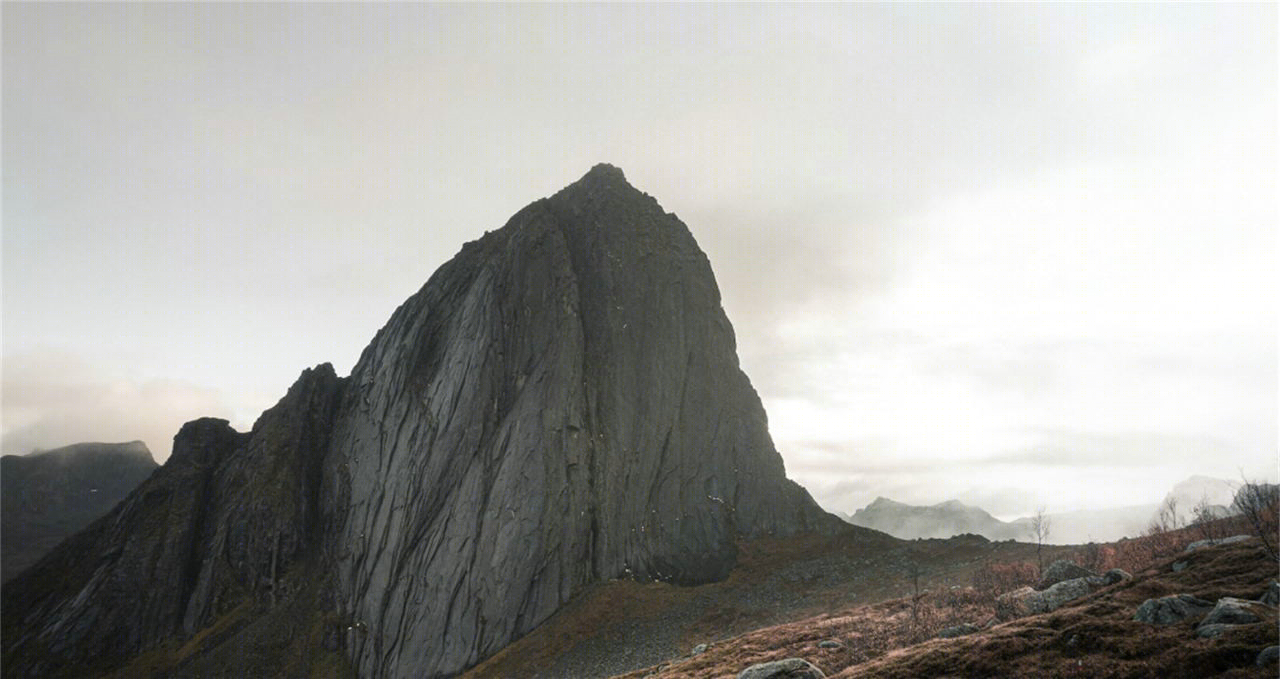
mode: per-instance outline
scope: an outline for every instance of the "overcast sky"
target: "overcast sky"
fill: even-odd
[[[789,472],[827,508],[849,512],[880,495],[918,504],[958,498],[1002,515],[1153,502],[1190,474],[1277,476],[1277,12],[1275,4],[504,6],[500,5],[5,4],[3,8],[3,451],[10,454],[86,440],[143,440],[163,460],[182,421],[210,414],[246,430],[307,366],[330,360],[343,375],[391,312],[466,242],[502,225],[517,209],[574,181],[596,162],[610,162],[688,224],[716,270],[745,370],[758,388]]]

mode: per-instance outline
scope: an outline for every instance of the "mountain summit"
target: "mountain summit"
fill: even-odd
[[[338,654],[363,677],[452,677],[533,629],[589,584],[617,577],[695,584],[723,579],[734,566],[738,539],[841,529],[786,473],[768,433],[762,404],[737,362],[734,336],[707,259],[684,224],[626,181],[621,170],[603,163],[563,190],[521,210],[502,228],[468,244],[392,315],[345,379],[326,365],[309,371],[244,435],[215,419],[184,425],[166,465],[107,517],[55,550],[45,561],[4,588],[5,676],[28,676],[112,661],[118,666],[140,652],[186,639],[206,639],[195,659],[184,659],[185,674],[257,673],[297,651]],[[277,641],[279,623],[301,616],[323,648],[300,648],[298,635]],[[215,625],[219,635],[198,635]]]

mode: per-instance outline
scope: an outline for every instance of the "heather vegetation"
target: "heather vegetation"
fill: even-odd
[[[1223,538],[1245,534],[1255,521],[1243,515],[1179,525],[1134,539],[1105,544],[1094,543],[1052,552],[1053,567],[1040,569],[1035,544],[1014,559],[984,558],[967,571],[947,571],[949,577],[929,579],[926,587],[919,584],[928,571],[919,557],[903,562],[897,573],[907,595],[869,604],[844,607],[806,619],[761,629],[712,643],[696,654],[618,676],[625,678],[732,678],[749,665],[794,657],[806,658],[830,677],[1011,676],[1077,677],[1274,677],[1275,667],[1255,663],[1262,648],[1275,643],[1279,630],[1275,607],[1265,602],[1266,593],[1276,577],[1276,564],[1265,541],[1254,535],[1233,541]],[[1249,602],[1260,621],[1225,627],[1213,638],[1195,631],[1200,615],[1172,625],[1156,626],[1135,619],[1135,611],[1145,601],[1184,593],[1210,603],[1234,596]],[[1097,579],[1091,592],[1049,611],[1002,619],[997,615],[1002,595],[1045,585],[1041,575],[1064,569],[1063,562],[1098,574],[1120,568],[1133,574],[1132,578]]]

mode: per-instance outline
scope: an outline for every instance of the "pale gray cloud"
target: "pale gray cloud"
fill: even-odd
[[[116,442],[143,440],[157,460],[165,460],[171,451],[173,437],[184,422],[204,416],[229,418],[234,415],[225,395],[214,389],[177,380],[120,375],[65,351],[43,350],[4,356],[2,397],[4,406],[3,435],[0,444],[3,454],[23,455],[38,449],[48,449],[85,441]]]
[[[1263,4],[801,5],[7,4],[3,48],[5,446],[52,445],[78,438],[168,440],[184,416],[223,415],[244,429],[309,365],[331,360],[343,374],[393,309],[461,246],[605,160],[687,222],[714,266],[746,370],[759,390],[789,470],[827,506],[848,511],[878,495],[927,504],[955,497],[1009,516],[1029,512],[1049,478],[1061,509],[1158,501],[1171,484],[1194,473],[1276,475],[1276,6]],[[55,346],[85,364],[74,370],[41,360],[10,370]]]

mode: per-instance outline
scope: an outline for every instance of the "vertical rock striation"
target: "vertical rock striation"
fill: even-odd
[[[468,244],[394,313],[347,377],[339,380],[327,366],[309,372],[244,436],[205,422],[209,465],[187,475],[173,459],[152,481],[202,489],[208,507],[179,510],[181,533],[175,590],[141,598],[170,606],[127,650],[141,650],[165,635],[188,636],[210,623],[231,603],[248,596],[271,605],[290,588],[285,565],[312,558],[328,580],[324,614],[345,622],[340,644],[361,677],[453,677],[537,626],[588,583],[622,576],[694,584],[723,579],[733,567],[739,538],[840,529],[842,522],[820,510],[804,490],[789,480],[769,437],[762,404],[738,365],[734,338],[708,261],[682,222],[628,184],[619,169],[601,164],[571,186],[520,211],[502,228]],[[124,526],[67,549],[63,557],[98,550],[104,577],[140,584],[143,575],[126,557],[145,525],[163,510],[128,509],[155,491],[145,485],[105,522]],[[14,604],[33,635],[55,636],[89,575],[80,574],[51,594]],[[107,639],[100,622],[89,621],[84,635],[53,655],[75,659],[88,652],[84,639]],[[6,660],[24,657],[31,644],[5,637]]]

